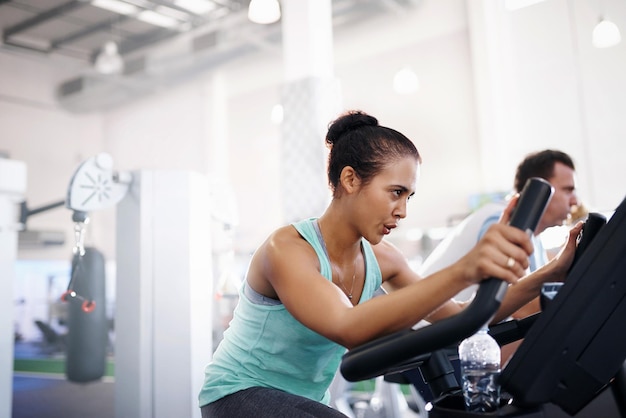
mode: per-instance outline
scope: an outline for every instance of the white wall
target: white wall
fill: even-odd
[[[473,31],[472,43],[479,100],[478,110],[484,161],[494,162],[484,167],[485,178],[492,187],[503,187],[510,176],[499,175],[513,167],[521,155],[539,149],[553,147],[569,152],[577,163],[581,200],[594,210],[610,210],[620,202],[626,191],[624,165],[620,163],[620,155],[625,146],[626,123],[620,115],[626,107],[626,43],[607,49],[595,49],[591,43],[591,32],[601,13],[619,26],[624,36],[626,29],[626,3],[618,1],[582,1],[550,0],[513,12],[505,11],[503,2],[488,1],[468,2]]]
[[[373,55],[366,55],[344,63],[338,56],[337,73],[342,82],[345,107],[362,109],[376,116],[381,124],[398,129],[414,141],[424,160],[416,196],[409,205],[410,214],[401,224],[403,229],[410,227],[426,227],[444,224],[448,215],[466,211],[468,194],[480,189],[479,139],[475,119],[473,88],[467,24],[463,7],[446,8],[439,2],[429,2],[413,16],[405,16],[398,22],[398,16],[389,16],[375,23],[381,28],[394,28],[397,36],[406,36],[432,20],[430,8],[438,8],[447,17],[438,31],[432,33],[426,28],[428,35],[393,47],[389,38],[383,39],[389,47]],[[407,96],[395,93],[392,88],[394,72],[407,65],[419,76],[420,88],[416,94]],[[363,33],[347,34],[345,49],[349,48],[348,39],[362,39],[364,44],[371,45],[380,34],[369,29]],[[461,6],[463,2],[454,2]]]
[[[50,63],[28,56],[22,56],[2,51],[0,55],[0,151],[8,154],[11,159],[24,161],[28,166],[26,199],[29,208],[33,209],[65,199],[70,178],[77,165],[87,158],[103,150],[103,127],[101,114],[77,115],[66,112],[54,103],[54,90],[58,83],[70,75],[73,68]],[[25,259],[71,259],[74,242],[71,212],[62,207],[32,216],[27,223],[28,229],[65,231],[67,246],[48,249],[44,251],[19,251],[19,257]],[[95,215],[86,240],[89,244],[100,232],[101,228]]]
[[[597,20],[596,1],[549,0],[522,10],[508,13],[497,0],[424,0],[403,15],[389,14],[335,31],[335,73],[340,80],[345,108],[360,108],[377,116],[381,123],[398,129],[414,140],[425,159],[417,195],[410,205],[410,214],[395,239],[401,241],[402,230],[444,225],[449,216],[465,212],[470,194],[510,188],[516,163],[528,152],[552,146],[570,153],[579,165],[581,197],[591,208],[613,208],[626,193],[624,165],[618,161],[626,125],[620,114],[626,101],[626,42],[607,50],[595,50],[590,43],[590,31]],[[248,253],[274,228],[280,224],[279,129],[269,121],[270,108],[278,101],[283,69],[280,53],[268,52],[248,56],[107,112],[75,115],[54,106],[52,92],[57,84],[72,74],[68,70],[0,51],[0,149],[29,164],[29,204],[36,205],[62,197],[71,172],[82,159],[103,150],[111,153],[118,169],[183,168],[207,173],[234,187],[240,222],[234,240],[239,252]],[[419,75],[422,87],[414,96],[399,96],[391,90],[392,72],[409,63]],[[93,214],[90,239],[112,257],[112,210]],[[71,230],[69,215],[60,210],[32,218],[28,226]],[[604,1],[610,17],[626,33],[626,5],[618,0]],[[70,248],[32,252],[20,251],[20,257],[61,258],[70,256]]]

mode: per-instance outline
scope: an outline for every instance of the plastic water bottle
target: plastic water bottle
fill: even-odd
[[[488,329],[484,327],[475,334],[464,340],[459,347],[459,356],[461,367],[463,394],[467,411],[475,412],[489,412],[497,410],[500,402],[500,387],[498,383],[498,379],[500,372],[500,348],[498,344],[488,333]]]

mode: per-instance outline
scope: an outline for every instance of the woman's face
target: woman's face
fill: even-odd
[[[414,194],[419,173],[419,165],[415,158],[409,156],[390,162],[382,171],[372,178],[370,182],[362,186],[357,195],[356,216],[360,225],[361,235],[372,244],[378,243],[398,225],[398,221],[407,215],[407,203],[410,197]]]

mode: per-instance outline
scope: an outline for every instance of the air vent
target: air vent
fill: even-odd
[[[217,32],[214,31],[197,37],[192,40],[192,49],[195,51],[199,51],[211,48],[214,48],[217,44]]]
[[[82,77],[75,78],[64,82],[59,86],[58,91],[59,96],[67,96],[81,91],[84,87],[84,81]]]

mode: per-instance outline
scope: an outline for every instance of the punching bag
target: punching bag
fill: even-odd
[[[108,335],[108,323],[105,310],[105,266],[103,254],[94,248],[85,247],[84,256],[74,255],[72,261],[72,290],[77,296],[67,300],[68,305],[68,331],[66,343],[66,376],[69,381],[76,382],[88,382],[100,379],[104,374],[106,366],[106,358]]]

